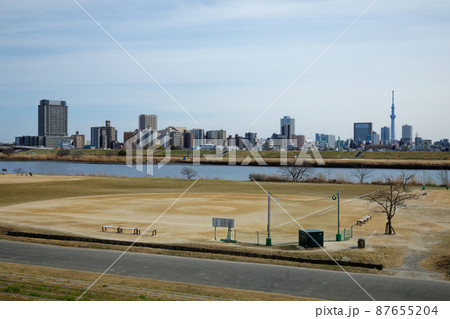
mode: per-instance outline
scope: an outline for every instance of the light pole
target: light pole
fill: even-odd
[[[338,203],[337,212],[337,228],[336,241],[341,241],[342,239],[342,237],[340,233],[340,189],[338,189],[337,196],[335,195],[332,196],[332,199],[335,200],[337,199],[337,205]]]

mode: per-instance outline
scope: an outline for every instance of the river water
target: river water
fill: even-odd
[[[249,180],[249,174],[259,173],[268,175],[281,174],[279,167],[260,166],[200,165],[172,164],[168,164],[161,167],[157,165],[145,165],[141,167],[129,167],[123,164],[109,164],[87,163],[52,161],[0,161],[0,169],[6,169],[10,173],[14,173],[16,169],[21,169],[25,172],[31,172],[35,174],[52,175],[80,175],[130,177],[182,178],[181,170],[186,167],[196,170],[197,176],[206,179],[233,180],[240,181]],[[371,169],[372,173],[364,182],[370,182],[376,180],[382,180],[386,177],[394,177],[398,176],[404,172],[415,175],[418,181],[422,181],[423,177],[427,181],[437,182],[439,180],[437,176],[440,171],[431,170]],[[320,167],[311,169],[310,174],[316,176],[321,173],[328,179],[341,179],[353,182],[358,182],[354,174],[356,169],[348,168],[334,168]]]

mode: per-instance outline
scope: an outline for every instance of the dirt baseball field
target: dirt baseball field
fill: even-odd
[[[262,191],[258,194],[233,193],[232,187],[227,193],[189,192],[180,197],[181,192],[121,194],[72,197],[33,201],[0,207],[0,217],[2,225],[19,229],[116,239],[133,240],[137,238],[132,229],[137,228],[141,229],[141,241],[174,243],[185,242],[207,242],[214,241],[213,217],[231,218],[235,220],[235,229],[232,233],[232,239],[246,243],[264,243],[267,236],[268,202],[266,194]],[[410,202],[407,208],[399,210],[393,222],[397,235],[391,236],[388,244],[384,232],[386,218],[384,214],[375,213],[372,206],[357,196],[348,196],[345,192],[341,192],[340,232],[353,226],[353,236],[350,240],[339,242],[334,241],[337,231],[337,201],[332,199],[328,189],[321,194],[315,191],[313,195],[286,195],[279,193],[273,193],[274,198],[271,202],[271,236],[274,244],[298,243],[298,230],[302,228],[323,230],[327,249],[332,250],[346,249],[355,245],[358,238],[365,238],[369,248],[374,245],[393,245],[407,248],[413,251],[421,252],[431,249],[437,236],[449,233],[450,190],[431,190],[417,200]],[[27,183],[40,183],[39,185],[89,180],[89,177],[53,176],[19,176],[11,175],[0,176],[0,184]],[[121,234],[112,228],[102,231],[102,226],[128,227]],[[217,240],[227,237],[225,228],[217,228]],[[372,218],[361,226],[356,225],[357,220],[369,214]],[[152,237],[152,230],[156,230],[156,235]]]

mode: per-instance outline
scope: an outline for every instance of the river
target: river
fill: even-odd
[[[109,164],[87,163],[55,161],[0,161],[0,169],[6,169],[10,173],[14,173],[17,169],[21,169],[27,173],[31,172],[35,174],[52,175],[78,175],[95,176],[138,177],[175,178],[184,178],[180,171],[186,167],[196,170],[197,176],[206,179],[232,180],[239,181],[249,180],[249,174],[255,174],[259,173],[269,175],[280,174],[280,167],[266,166],[252,166],[206,165],[167,164],[161,167],[157,165],[145,165],[140,168],[135,166],[129,167],[123,164]],[[434,170],[388,169],[382,169],[371,169],[371,175],[366,178],[365,182],[371,182],[377,180],[382,180],[386,177],[394,177],[398,176],[404,172],[415,175],[417,180],[420,181],[425,177],[426,183],[439,181],[438,175],[439,171]],[[356,169],[348,168],[334,168],[320,167],[311,169],[310,174],[316,176],[321,173],[328,179],[339,179],[357,183],[357,179],[354,175]]]

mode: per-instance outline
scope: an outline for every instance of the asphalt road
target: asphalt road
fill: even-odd
[[[427,301],[450,300],[450,283],[442,281],[417,280],[380,275],[350,273],[351,277],[344,272],[317,270],[297,267],[281,266],[180,257],[134,253],[127,253],[109,270],[110,274],[136,277],[230,288],[251,290],[330,300],[372,300],[368,294],[378,301],[411,301],[416,300]],[[74,248],[9,241],[0,241],[0,261],[103,273],[122,253],[118,251]],[[364,289],[360,288],[358,282]]]

